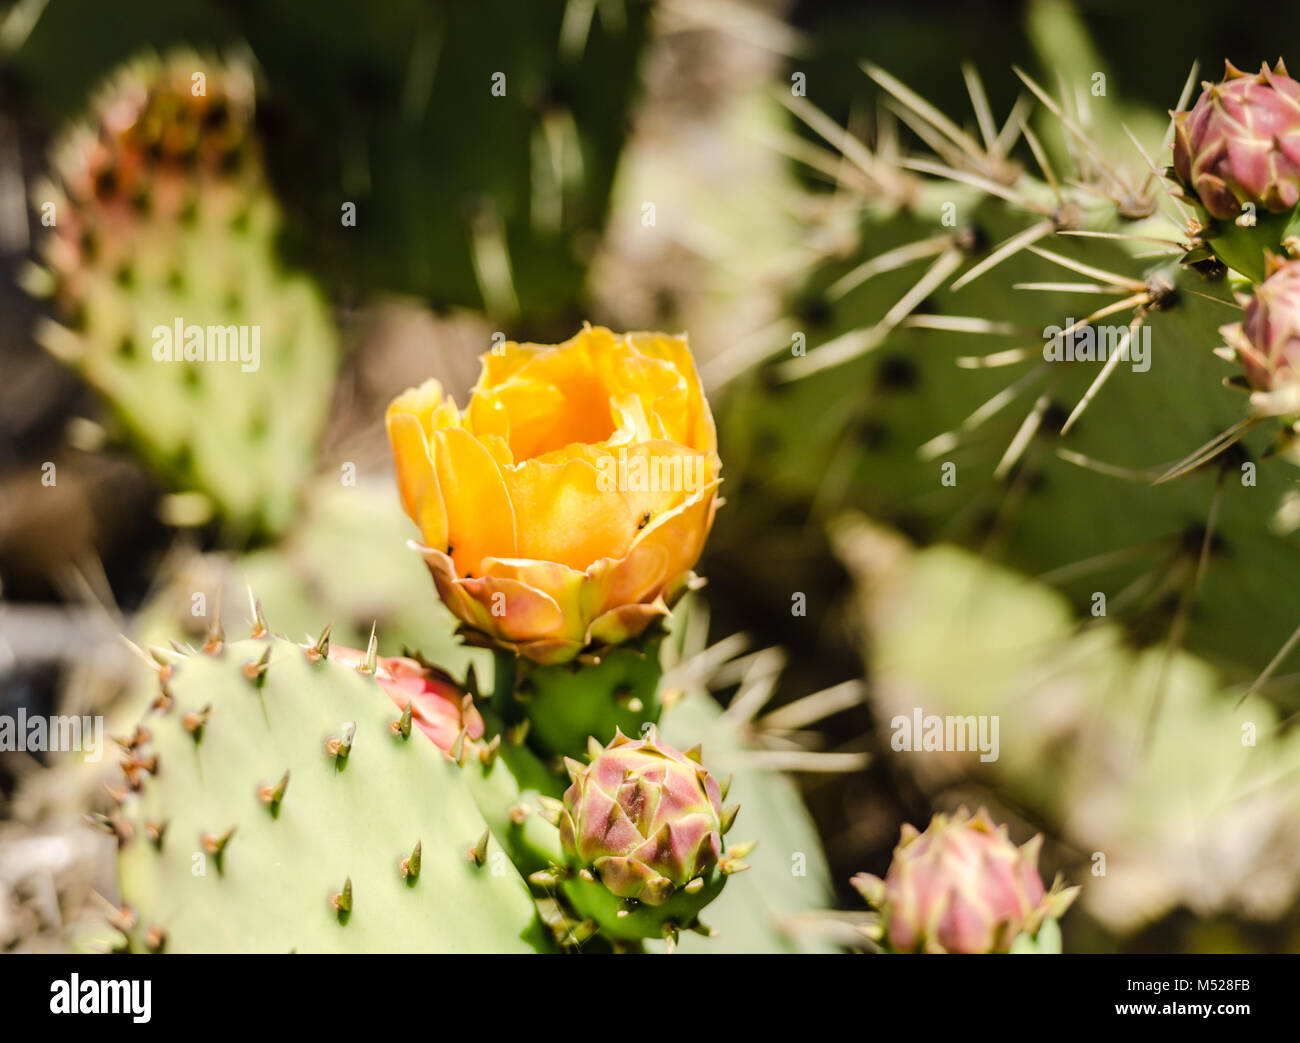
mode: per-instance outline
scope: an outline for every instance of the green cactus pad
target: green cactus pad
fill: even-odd
[[[132,948],[174,951],[360,951],[519,952],[544,947],[544,935],[526,886],[505,853],[491,841],[481,846],[486,827],[457,765],[417,732],[404,739],[389,726],[400,717],[396,706],[373,679],[280,638],[227,643],[217,654],[178,657],[164,683],[170,707],[152,711],[141,724],[149,737],[127,755],[149,761],[154,771],[137,770],[142,787],[127,797],[122,811],[134,828],[120,855],[120,878]],[[403,875],[400,865],[420,843],[419,873]]]
[[[335,332],[323,300],[310,280],[281,266],[275,246],[281,225],[280,207],[266,185],[252,122],[252,83],[249,71],[181,53],[164,63],[148,59],[129,65],[100,93],[87,123],[70,129],[55,150],[50,181],[36,189],[32,203],[55,219],[41,246],[42,268],[28,272],[29,289],[53,297],[55,316],[38,328],[37,339],[100,393],[109,406],[121,437],[177,491],[202,493],[235,542],[281,531],[293,517],[300,484],[312,469],[333,386],[336,362]],[[194,96],[192,78],[201,75],[206,95]],[[122,129],[124,111],[135,121]]]

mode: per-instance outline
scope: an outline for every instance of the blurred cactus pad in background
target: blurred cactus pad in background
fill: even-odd
[[[1300,470],[1300,85],[1274,48],[1300,36],[1300,13],[1187,10],[1175,22],[1112,0],[897,5],[806,0],[396,0],[364,9],[333,1],[0,1],[0,796],[0,947],[8,951],[775,953],[1295,952],[1300,949]]]

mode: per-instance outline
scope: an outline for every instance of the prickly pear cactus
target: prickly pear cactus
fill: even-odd
[[[1080,623],[1061,593],[955,546],[940,544],[917,550],[897,533],[856,516],[834,526],[834,543],[855,581],[854,617],[872,670],[875,714],[881,730],[898,735],[916,716],[1000,723],[992,760],[974,748],[920,754],[904,750],[890,754],[928,794],[952,793],[967,783],[1030,812],[1053,839],[1044,854],[1073,881],[1086,881],[1079,900],[1089,914],[1125,935],[1180,907],[1207,918],[1240,912],[1265,921],[1294,906],[1300,874],[1300,842],[1293,825],[1300,813],[1300,793],[1292,781],[1300,769],[1300,734],[1285,728],[1283,715],[1263,700],[1242,701],[1244,686],[1225,688],[1210,663],[1182,651],[1167,662],[1163,648],[1133,650],[1120,626],[1103,618]],[[1149,703],[1139,697],[1163,683],[1165,694],[1159,728],[1148,729]]]
[[[40,248],[42,267],[28,272],[28,288],[51,298],[55,315],[37,331],[41,343],[75,370],[106,399],[122,435],[177,491],[201,493],[207,502],[192,503],[182,520],[201,521],[214,514],[228,526],[235,540],[277,532],[292,518],[301,479],[311,471],[335,372],[335,335],[322,299],[307,277],[285,270],[275,253],[281,210],[266,184],[254,121],[253,77],[245,67],[181,53],[166,60],[143,59],[121,70],[96,98],[87,121],[70,129],[54,151],[49,181],[36,189],[32,203],[47,231]]]
[[[1294,390],[1247,380],[1252,360],[1279,349],[1231,339],[1242,303],[1261,291],[1267,250],[1287,250],[1290,193],[1294,82],[1280,68],[1208,85],[1194,107],[1194,79],[1170,86],[1170,108],[1193,112],[1174,123],[1148,112],[1137,121],[1121,98],[1089,96],[1091,59],[1063,65],[1060,90],[1050,91],[1019,69],[1027,104],[995,121],[975,71],[966,69],[979,135],[965,130],[883,69],[864,69],[915,137],[909,153],[895,124],[885,118],[869,143],[850,137],[800,98],[791,107],[825,143],[824,156],[849,168],[842,186],[851,199],[857,255],[817,257],[786,326],[784,355],[736,388],[722,425],[730,443],[751,447],[731,464],[767,496],[825,519],[846,505],[862,508],[925,541],[951,538],[1062,588],[1079,610],[1121,620],[1135,641],[1194,650],[1237,680],[1264,683],[1300,617],[1300,593],[1276,581],[1296,555]],[[1198,195],[1228,183],[1240,218],[1226,221],[1220,192],[1207,212]],[[1206,116],[1219,94],[1231,101],[1231,114],[1214,124]],[[1246,164],[1273,147],[1279,153],[1267,170]],[[1155,720],[1161,699],[1158,687],[1143,695]],[[827,460],[825,468],[806,468],[809,456]],[[1164,165],[1177,159],[1186,184]]]
[[[265,635],[220,646],[194,656],[176,656],[161,668],[159,702],[129,741],[124,760],[129,789],[122,805],[120,873],[125,908],[118,916],[134,948],[173,951],[528,951],[545,943],[526,884],[492,838],[458,766],[389,697],[361,660],[334,661],[325,646],[303,646]]]

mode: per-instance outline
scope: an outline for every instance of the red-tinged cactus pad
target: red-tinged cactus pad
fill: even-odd
[[[590,765],[568,761],[572,781],[559,812],[560,839],[573,874],[565,883],[566,893],[581,914],[596,922],[604,933],[615,939],[658,937],[696,926],[699,912],[720,890],[728,873],[745,867],[724,854],[723,837],[736,817],[736,808],[724,810],[722,788],[700,762],[698,753],[683,754],[654,736],[635,741],[619,732],[606,748],[596,748]]]
[[[159,705],[145,719],[140,741],[129,751],[139,789],[128,792],[120,814],[133,828],[119,856],[121,892],[132,917],[125,929],[132,948],[185,952],[379,951],[494,952],[529,951],[551,945],[525,884],[478,811],[460,766],[417,726],[411,694],[395,700],[366,669],[366,656],[319,642],[307,647],[269,636],[236,642],[214,641],[212,654],[166,657]],[[467,736],[458,743],[466,761],[482,746]]]
[[[400,710],[410,710],[409,719],[400,717],[395,726],[405,734],[409,734],[411,725],[416,726],[445,752],[450,752],[463,731],[468,740],[477,741],[483,738],[484,723],[470,696],[443,672],[408,657],[382,657],[355,649],[332,645],[330,651],[330,660],[372,674]]]
[[[1021,934],[1035,935],[1046,919],[1060,917],[1072,902],[1079,889],[1044,888],[1037,866],[1041,835],[1019,847],[1010,840],[1005,826],[996,826],[982,807],[973,817],[964,807],[954,815],[937,814],[923,833],[905,824],[885,879],[861,873],[852,882],[868,902],[880,910],[883,943],[892,951],[907,953],[995,953],[1008,951]]]

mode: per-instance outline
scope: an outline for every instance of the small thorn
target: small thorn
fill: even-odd
[[[306,649],[307,658],[311,662],[317,662],[323,659],[328,659],[330,634],[332,629],[332,623],[329,623],[314,644]]]
[[[341,891],[335,893],[331,896],[330,904],[339,915],[340,920],[344,920],[352,911],[353,903],[353,888],[350,876],[348,876]]]
[[[125,933],[130,932],[137,922],[138,916],[132,907],[125,903],[119,908],[114,908],[108,919],[110,925]]]
[[[393,733],[404,739],[410,738],[412,723],[412,703],[408,701],[399,719],[394,721],[390,722],[390,728]]]
[[[201,845],[207,854],[218,857],[224,854],[225,850],[237,827],[233,826],[220,835],[207,833],[201,835]]]
[[[526,718],[525,719],[509,727],[506,732],[506,740],[508,744],[515,747],[519,747],[523,745],[529,733],[531,721]]]
[[[263,615],[261,602],[254,597],[251,585],[247,587],[254,620],[250,638],[256,639],[266,637],[269,632]]]
[[[490,830],[485,830],[485,832],[476,844],[467,850],[467,855],[472,863],[480,867],[486,862],[487,850],[491,835]]]
[[[279,781],[274,787],[268,784],[260,787],[258,792],[260,799],[274,811],[277,810],[282,801],[289,782],[290,772],[287,770]]]
[[[185,714],[182,719],[182,724],[186,731],[190,733],[196,743],[201,742],[203,729],[211,715],[211,705],[209,704],[200,711],[191,711]]]
[[[106,782],[102,784],[105,792],[114,805],[120,806],[125,800],[127,793],[127,789],[123,787],[114,788]]]
[[[150,952],[157,953],[161,952],[165,945],[166,937],[166,933],[164,929],[157,925],[152,925],[147,930],[145,936],[145,943]]]
[[[748,856],[757,846],[757,841],[749,841],[730,845],[727,853],[729,857],[734,858],[742,859]]]
[[[621,919],[625,918],[631,913],[631,909],[624,907],[620,907],[616,912],[616,918]]]
[[[272,649],[269,644],[261,656],[257,661],[249,660],[243,666],[243,673],[246,679],[253,683],[255,687],[260,689],[265,684],[265,676],[268,669],[270,656]]]
[[[372,621],[372,628],[368,642],[365,660],[361,668],[361,672],[373,675],[377,672],[377,648],[376,623]]]
[[[702,877],[697,877],[688,882],[683,889],[687,894],[695,894],[702,890],[704,885],[704,881]]]
[[[522,826],[532,813],[532,809],[526,804],[521,801],[512,805],[508,810],[508,816],[512,824],[516,826]]]
[[[545,888],[552,888],[558,884],[562,878],[553,870],[539,870],[530,874],[528,878],[529,882],[538,887]]]
[[[119,848],[123,847],[133,839],[135,832],[135,828],[129,820],[121,816],[107,816],[100,813],[92,813],[87,816],[87,821],[115,837],[117,841]]]
[[[578,874],[580,878],[587,882],[592,883],[596,883],[596,878],[590,869],[583,867]]]
[[[540,795],[539,799],[542,805],[540,813],[541,817],[552,825],[557,827],[565,807],[561,801],[546,795]]]
[[[214,614],[213,621],[201,650],[204,655],[219,656],[223,652],[225,641],[224,632],[220,623],[220,611],[218,607]]]
[[[734,778],[734,774],[729,774],[720,782],[720,800],[725,802],[730,791]]]
[[[121,766],[129,786],[133,790],[139,790],[143,781],[141,777],[142,773],[153,774],[157,771],[157,760],[156,756],[143,757],[133,753],[127,755],[123,760]]]
[[[466,730],[462,728],[457,737],[449,753],[450,759],[459,765],[463,763],[464,752],[467,735]]]
[[[421,867],[422,844],[418,840],[410,856],[401,859],[399,863],[399,870],[403,878],[413,883],[418,879]]]
[[[665,923],[663,927],[663,935],[668,952],[673,954],[676,950],[679,936],[679,929],[677,925],[672,923]]]
[[[730,831],[734,824],[740,808],[740,804],[736,804],[723,810],[721,821],[721,832],[725,835]]]
[[[137,726],[131,734],[125,737],[114,737],[113,741],[123,749],[129,751],[133,750],[150,741],[151,736],[147,729]]]
[[[490,742],[485,745],[480,746],[479,751],[480,762],[486,767],[491,767],[495,762],[499,755],[501,738],[499,734],[494,736]]]
[[[697,918],[688,929],[697,934],[710,939],[715,938],[719,936],[719,932],[715,929],[703,923]]]
[[[167,822],[148,821],[145,826],[145,831],[150,841],[156,849],[161,849],[167,826]]]
[[[325,747],[327,753],[336,759],[337,765],[341,768],[346,762],[353,746],[357,727],[355,722],[345,722],[342,728],[342,737],[332,737],[326,742]]]

